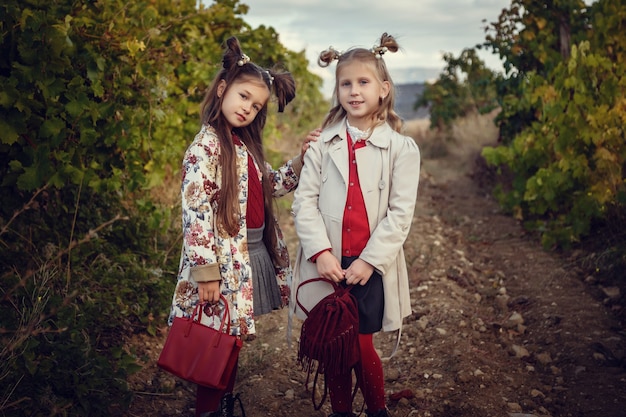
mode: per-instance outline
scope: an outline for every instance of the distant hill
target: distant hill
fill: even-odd
[[[405,120],[409,120],[429,117],[429,112],[427,108],[421,108],[413,111],[413,106],[417,99],[422,94],[425,82],[435,81],[439,76],[442,70],[441,68],[419,67],[410,67],[406,68],[396,68],[390,70],[397,91],[396,104],[396,112]]]
[[[437,79],[442,71],[442,68],[420,67],[409,67],[405,68],[390,68],[389,70],[395,85],[417,82],[424,82],[433,81]]]
[[[428,108],[424,107],[421,107],[416,110],[412,109],[418,98],[422,93],[424,89],[424,83],[408,83],[406,84],[396,84],[396,112],[405,120],[428,118],[429,114]]]

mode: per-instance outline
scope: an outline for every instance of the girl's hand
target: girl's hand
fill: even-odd
[[[343,270],[342,270],[340,262],[338,260],[331,252],[327,250],[322,253],[317,257],[316,262],[317,271],[320,276],[331,280],[337,283],[345,279]]]
[[[311,131],[307,136],[304,141],[302,145],[301,154],[301,160],[304,161],[304,155],[306,151],[310,146],[310,142],[318,141],[317,140],[321,133],[321,128],[317,128],[317,129]]]
[[[352,263],[345,271],[345,278],[347,284],[355,284],[365,285],[369,280],[374,270],[374,267],[368,263],[360,259],[355,259]]]
[[[221,292],[220,291],[221,281],[210,281],[206,282],[202,282],[198,283],[198,292],[199,302],[207,302],[211,304],[216,304],[220,299]]]

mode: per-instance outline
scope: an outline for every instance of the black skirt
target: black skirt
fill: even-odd
[[[374,271],[366,284],[362,286],[361,284],[354,285],[350,291],[355,297],[357,301],[359,314],[359,333],[364,334],[376,333],[382,329],[382,324],[384,305],[384,291],[382,277],[378,272]],[[344,270],[359,257],[342,257],[341,265]],[[340,284],[347,286],[345,280]]]

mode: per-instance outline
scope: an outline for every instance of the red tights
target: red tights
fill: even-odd
[[[196,411],[195,416],[199,417],[202,413],[211,412],[218,410],[220,406],[220,401],[224,394],[233,392],[237,373],[237,363],[233,369],[233,371],[228,386],[223,390],[219,390],[197,385],[196,404]]]
[[[379,356],[374,347],[373,340],[373,334],[359,334],[359,340],[361,359],[354,367],[366,405],[368,410],[375,412],[385,408],[384,378],[383,373],[382,363]],[[352,411],[352,373],[350,373],[327,378],[327,384],[329,391],[332,409],[333,412],[343,413]]]

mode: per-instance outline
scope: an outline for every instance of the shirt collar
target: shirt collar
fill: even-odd
[[[371,128],[365,131],[359,129],[359,128],[351,126],[347,119],[346,118],[347,129],[348,133],[354,142],[356,142],[361,141],[366,139],[370,136],[371,132]]]
[[[382,125],[379,125],[374,128],[369,138],[367,139],[369,143],[379,148],[388,148],[391,139],[395,133],[387,123],[383,123]],[[347,140],[347,118],[344,118],[343,120],[324,129],[319,139],[322,142],[331,142],[336,136],[343,140]]]

